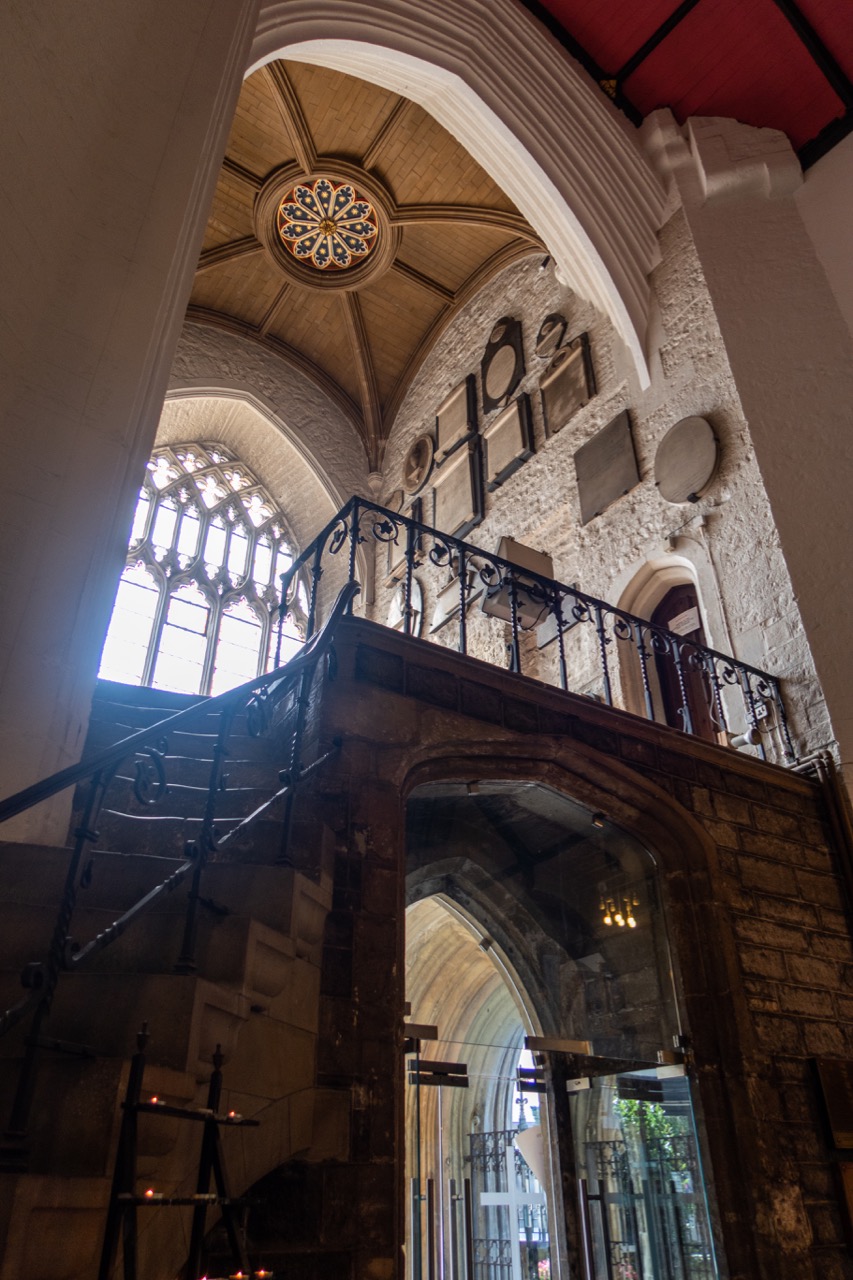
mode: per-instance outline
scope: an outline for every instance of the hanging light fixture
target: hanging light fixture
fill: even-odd
[[[604,891],[603,886],[599,886],[599,909],[602,914],[602,922],[605,926],[621,928],[636,928],[638,923],[633,909],[639,906],[638,896],[629,894],[607,895]]]

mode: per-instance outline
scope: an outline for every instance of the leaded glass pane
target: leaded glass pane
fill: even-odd
[[[142,541],[146,531],[148,516],[151,504],[151,497],[144,487],[140,492],[139,498],[135,512],[130,538],[130,545],[133,546]]]
[[[206,540],[204,557],[209,572],[214,572],[222,566],[225,556],[226,532],[222,518],[218,516],[213,519],[209,526]]]
[[[152,683],[154,687],[190,693],[200,692],[207,648],[207,632],[210,610],[209,602],[203,593],[193,586],[185,586],[178,589],[170,600],[163,629]]]
[[[240,525],[235,525],[231,533],[228,552],[228,569],[235,584],[245,576],[247,559],[249,548],[249,540],[245,529]]]
[[[213,697],[250,679],[258,673],[258,660],[262,634],[261,622],[255,612],[244,600],[227,606],[221,620],[211,692]]]
[[[268,538],[262,536],[256,545],[254,560],[254,568],[253,577],[254,581],[259,588],[263,588],[269,583],[272,564],[272,549]]]
[[[159,505],[155,518],[151,538],[157,560],[162,559],[165,554],[172,546],[178,514],[178,508],[173,498],[167,497]]]
[[[147,467],[147,479],[139,495],[130,542],[132,553],[117,599],[116,613],[104,651],[102,675],[135,683],[151,678],[159,687],[205,693],[211,678],[216,688],[252,677],[264,664],[261,648],[267,610],[275,608],[280,576],[293,560],[285,520],[256,476],[226,448],[208,441],[158,448]],[[301,645],[306,600],[303,589],[286,631],[282,656],[286,657]],[[236,587],[246,594],[241,607],[227,602],[230,590]],[[156,658],[147,653],[153,643],[159,647]]]
[[[177,550],[182,559],[182,566],[185,567],[195,559],[198,549],[200,529],[201,525],[198,512],[195,508],[191,507],[184,511],[180,524],[177,543]]]
[[[133,565],[125,570],[119,585],[111,621],[101,660],[99,674],[100,678],[138,685],[143,678],[152,629],[159,602],[159,589],[153,577],[142,565]]]

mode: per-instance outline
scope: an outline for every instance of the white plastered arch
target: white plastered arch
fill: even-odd
[[[635,130],[536,19],[514,0],[377,0],[267,0],[262,4],[251,54],[250,72],[279,57],[324,65],[382,85],[419,103],[460,141],[522,211],[546,243],[568,285],[610,317],[631,354],[641,386],[649,385],[645,346],[649,299],[648,273],[658,258],[657,232],[664,213],[665,191],[643,154]]]

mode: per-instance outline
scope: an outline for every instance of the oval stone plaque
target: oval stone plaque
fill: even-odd
[[[485,377],[486,391],[489,397],[494,401],[501,401],[515,385],[517,356],[514,347],[508,344],[498,348],[488,366]]]
[[[432,469],[434,453],[434,443],[431,436],[425,435],[414,441],[404,458],[402,482],[404,491],[411,495],[417,493],[424,485]]]
[[[696,501],[710,482],[716,470],[719,456],[718,443],[711,424],[705,418],[690,416],[676,423],[667,433],[659,444],[655,457],[655,482],[665,500],[672,503]]]

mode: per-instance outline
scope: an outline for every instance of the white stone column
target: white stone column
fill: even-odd
[[[0,9],[0,88],[4,126],[0,140],[0,260],[0,404],[3,609],[0,618],[0,794],[7,795],[80,757],[95,674],[144,461],[154,435],[208,210],[255,23],[257,0],[76,0],[72,6],[61,0],[12,0]],[[0,828],[3,838],[62,839],[67,806],[58,804]]]
[[[761,472],[848,780],[853,776],[853,685],[850,675],[853,638],[853,345],[844,319],[798,210],[795,195],[802,181],[798,163],[785,135],[720,119],[692,119],[682,132],[668,111],[660,111],[644,126],[649,150],[672,182],[671,199],[681,199],[704,273]]]

